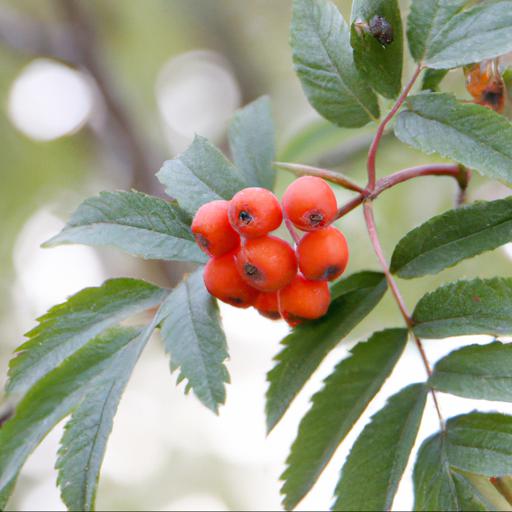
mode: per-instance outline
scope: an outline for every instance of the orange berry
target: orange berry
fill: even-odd
[[[229,219],[234,229],[246,238],[255,238],[263,236],[279,227],[282,221],[282,210],[278,200],[274,194],[268,190],[263,188],[254,187],[244,189],[236,194],[231,200],[229,208]]]
[[[266,236],[258,238],[246,240],[245,243],[237,254],[236,259],[238,269],[241,276],[248,284],[261,291],[268,292],[276,291],[291,283],[297,272],[297,262],[295,252],[287,242],[276,237],[270,236]]]
[[[334,227],[330,226],[324,229],[308,233],[298,242],[297,253],[299,267],[304,277],[310,280],[331,281],[340,276],[344,271],[347,265],[349,257],[349,252],[346,240],[341,231]]]
[[[238,247],[240,243],[240,237],[232,227],[228,218],[228,212],[229,202],[224,200],[215,200],[201,206],[195,214],[191,227],[192,232],[198,245],[204,252],[210,256],[220,256]]]
[[[296,227],[304,231],[313,231],[324,227],[328,225],[335,219],[337,212],[337,202],[334,193],[329,185],[321,178],[310,176],[303,176],[291,183],[284,193],[282,201],[285,214]]]
[[[240,308],[247,308],[253,304],[259,292],[251,287],[240,277],[235,262],[235,256],[236,250],[221,256],[212,258],[205,267],[203,276],[206,287],[210,294],[224,302]]]
[[[292,326],[297,325],[305,320],[310,320],[320,318],[326,314],[330,303],[330,291],[327,282],[323,281],[312,281],[308,280],[303,276],[298,274],[292,282],[286,287],[279,291],[279,298],[282,317]]]
[[[254,306],[258,311],[261,315],[273,320],[277,320],[281,318],[279,310],[278,301],[278,292],[260,292],[254,304]]]

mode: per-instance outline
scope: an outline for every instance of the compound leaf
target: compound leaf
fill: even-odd
[[[377,97],[359,74],[354,63],[348,26],[335,6],[327,0],[294,0],[291,28],[291,43],[295,68],[309,102],[322,116],[333,123],[343,127],[360,127],[379,117],[379,109]]]
[[[204,286],[201,268],[184,280],[169,296],[162,307],[163,322],[160,328],[165,348],[171,357],[171,370],[180,368],[179,382],[186,379],[190,387],[202,403],[217,414],[219,405],[225,403],[225,383],[230,381],[224,362],[228,356],[226,339],[220,323],[219,311],[216,303]]]
[[[394,251],[391,262],[391,271],[403,278],[413,278],[436,273],[463,260],[496,248],[512,240],[512,197],[501,200],[486,202],[479,202],[449,211],[441,215],[434,217],[410,232],[399,242]]]
[[[97,197],[90,198],[82,203],[61,232],[43,245],[47,247],[76,243],[97,246],[113,246],[135,256],[151,259],[204,262],[206,257],[195,243],[190,228],[190,217],[174,202],[170,202],[135,191],[119,191],[117,192],[103,192]]]
[[[493,278],[491,279],[476,279],[469,281],[460,281],[443,286],[423,297],[418,303],[413,314],[414,330],[417,336],[428,338],[442,338],[446,337],[473,334],[506,334],[512,332],[512,278]]]
[[[357,68],[376,92],[388,98],[395,98],[400,94],[403,62],[403,41],[402,24],[398,0],[354,0],[352,7],[351,26],[351,42],[354,52],[354,60]],[[382,18],[391,26],[393,35],[392,40],[389,44],[383,45],[366,29],[362,28],[361,24],[368,26],[376,16]]]
[[[229,143],[235,164],[244,176],[248,185],[273,189],[275,180],[275,171],[272,164],[275,158],[275,131],[272,116],[271,106],[269,97],[264,96],[251,103],[236,113],[229,127]]]
[[[385,406],[372,417],[371,421],[364,429],[354,444],[342,470],[341,476],[335,492],[336,500],[332,510],[371,511],[391,510],[392,503],[415,441],[425,405],[427,388],[424,384],[412,384],[390,398]]]
[[[196,136],[191,146],[177,158],[165,162],[157,174],[158,178],[165,187],[168,195],[176,199],[181,207],[192,216],[199,207],[208,202],[221,199],[229,200],[237,192],[247,185],[243,178],[238,171],[224,156],[220,151],[203,137]]]
[[[287,460],[287,468],[281,477],[284,482],[281,492],[284,496],[283,504],[287,510],[293,509],[309,491],[316,481],[339,445],[375,395],[391,372],[399,358],[406,344],[408,334],[406,329],[388,329],[372,335],[368,341],[357,345],[350,351],[350,357],[340,362],[325,381],[322,389],[313,396],[311,407],[300,423],[298,435],[292,445],[290,454]]]
[[[319,320],[305,323],[297,327],[281,342],[283,349],[276,357],[277,364],[267,375],[269,386],[266,397],[267,430],[272,430],[282,417],[293,400],[329,352],[375,307],[386,292],[387,286],[384,275],[376,272],[360,272],[342,280],[334,286],[331,292],[332,302],[327,315]]]
[[[107,280],[101,287],[84,289],[68,299],[65,303],[55,306],[39,319],[39,325],[26,334],[28,340],[17,349],[17,355],[9,362],[9,379],[7,390],[9,394],[21,396],[37,381],[60,364],[69,356],[107,328],[132,315],[156,306],[164,299],[168,292],[144,281],[126,278]]]
[[[466,346],[449,354],[436,363],[430,382],[435,389],[441,391],[468,398],[512,402],[512,345],[496,341],[486,345],[474,345]]]
[[[423,93],[407,99],[407,108],[399,114],[395,127],[395,134],[403,142],[428,154],[436,152],[445,157],[457,161],[470,168],[475,169],[487,177],[512,182],[512,147],[510,143],[512,139],[512,124],[504,117],[488,108],[468,103],[460,103],[451,95],[440,93]]]

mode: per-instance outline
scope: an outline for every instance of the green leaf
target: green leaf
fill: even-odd
[[[414,330],[417,336],[427,338],[442,338],[452,336],[475,334],[488,334],[495,335],[512,333],[512,278],[494,278],[492,279],[476,279],[469,281],[461,281],[443,286],[423,297],[416,306],[413,316]]]
[[[440,87],[439,87],[441,83],[444,79],[448,73],[448,70],[442,70],[426,69],[422,81],[422,90],[427,91],[438,92]]]
[[[283,504],[287,510],[293,509],[312,487],[344,438],[388,377],[399,358],[405,346],[408,334],[406,329],[390,329],[373,334],[369,341],[356,345],[350,352],[350,357],[340,362],[329,377],[325,380],[323,388],[313,396],[311,407],[300,423],[298,435],[293,444],[287,462],[287,468],[282,477],[284,484],[281,491],[284,496]]]
[[[415,441],[425,405],[427,390],[425,384],[412,384],[390,398],[384,408],[372,417],[371,421],[364,429],[354,444],[342,470],[341,477],[335,492],[336,500],[332,510],[371,511],[391,510],[392,503]]]
[[[418,453],[414,469],[414,489],[415,495],[414,510],[429,512],[434,510],[445,511],[483,511],[492,510],[486,500],[463,474],[454,470],[450,465],[449,455],[447,448],[448,442],[444,433],[438,433],[427,439],[422,445]]]
[[[379,117],[379,108],[376,96],[359,74],[354,63],[348,27],[337,8],[327,0],[294,0],[291,28],[291,43],[295,68],[309,102],[323,117],[339,126],[348,127],[360,127]]]
[[[481,2],[471,8],[461,12],[449,20],[432,38],[426,51],[423,64],[428,67],[438,69],[450,69],[496,57],[512,50],[512,0],[496,0],[495,1]]]
[[[506,199],[488,202],[479,202],[450,211],[435,217],[408,233],[398,244],[394,251],[391,262],[391,271],[403,278],[409,278],[420,277],[429,274],[434,274],[463,260],[496,248],[512,240],[512,197]]]
[[[271,431],[282,417],[293,400],[329,352],[375,307],[386,292],[387,284],[383,274],[374,272],[361,272],[342,280],[331,289],[332,300],[328,313],[321,319],[300,325],[282,340],[283,349],[276,357],[277,364],[267,375],[269,386],[266,396],[267,431]]]
[[[58,473],[57,483],[61,490],[62,498],[69,510],[94,510],[94,505],[99,477],[108,439],[112,429],[113,421],[122,395],[143,348],[154,330],[155,325],[153,322],[146,330],[141,332],[132,347],[114,360],[107,370],[96,378],[87,393],[74,411],[66,426],[59,451],[56,466]]]
[[[158,178],[165,187],[168,195],[176,199],[181,207],[192,216],[199,207],[208,202],[221,199],[229,200],[237,192],[247,185],[237,170],[224,156],[218,149],[202,137],[196,136],[191,146],[177,158],[165,162],[157,174]]]
[[[18,354],[9,362],[9,381],[6,390],[12,395],[22,395],[39,379],[58,366],[69,356],[107,328],[116,324],[130,316],[156,306],[166,297],[167,291],[140,280],[125,278],[107,280],[102,286],[95,288],[87,288],[69,298],[65,303],[55,306],[39,319],[39,325],[26,334],[28,340],[17,349]]]
[[[146,341],[140,334],[142,330],[131,328],[111,328],[80,349],[56,369],[39,380],[26,394],[17,406],[15,415],[0,428],[0,493],[4,491],[12,482],[27,458],[48,432],[74,408],[79,404],[85,393],[101,379],[113,373],[115,369],[126,365],[141,349],[141,344]]]
[[[399,6],[397,0],[354,0],[352,7],[351,26],[351,42],[354,52],[354,61],[362,76],[366,78],[370,86],[377,92],[387,98],[395,98],[401,93],[401,85],[403,61],[403,44],[402,23]],[[367,24],[376,16],[382,17],[391,25],[393,32],[393,41],[384,47],[368,30],[357,27],[356,23],[361,22]]]
[[[180,368],[179,382],[186,378],[191,388],[202,403],[217,414],[219,405],[225,403],[225,383],[230,381],[224,362],[228,356],[226,339],[220,323],[220,318],[217,304],[205,288],[201,268],[200,268],[183,281],[170,295],[163,305],[162,310],[166,316],[161,326],[161,332],[166,350],[171,356],[171,371]]]
[[[468,0],[413,0],[412,2],[410,14],[408,18],[408,28],[407,33],[410,50],[412,55],[416,62],[421,63],[425,56],[430,50],[432,45],[449,20],[455,16],[464,6],[468,4]]]
[[[187,214],[179,208],[175,202],[170,203],[165,200],[134,191],[130,192],[121,191],[117,192],[103,192],[97,197],[90,198],[80,205],[64,229],[57,235],[43,245],[47,247],[77,243],[95,246],[113,246],[135,256],[151,259],[206,262],[205,256],[195,243],[190,228],[190,220]]]
[[[468,167],[475,169],[485,176],[512,182],[512,124],[506,119],[489,108],[468,103],[459,103],[452,95],[437,93],[424,93],[419,95],[410,97],[407,101],[407,109],[399,114],[395,127],[395,134],[403,142],[428,154],[436,152],[443,156],[459,162]]]
[[[235,164],[244,176],[248,185],[273,189],[275,180],[275,171],[272,164],[275,158],[275,131],[272,117],[271,104],[268,96],[264,96],[251,103],[236,113],[229,127],[229,143]]]
[[[454,468],[487,476],[503,476],[512,474],[512,417],[497,413],[487,413],[473,412],[452,418],[447,423],[447,451],[450,464]]]
[[[433,374],[430,380],[431,385],[437,390],[468,398],[503,401],[512,403],[512,345],[496,341],[486,345],[474,345],[466,346],[451,353],[436,363]]]

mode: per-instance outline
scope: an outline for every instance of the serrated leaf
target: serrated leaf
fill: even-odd
[[[414,510],[429,512],[434,510],[445,511],[483,511],[492,510],[486,500],[463,474],[454,470],[451,466],[447,447],[448,443],[444,432],[433,435],[423,443],[418,453],[413,473],[415,498],[414,503]]]
[[[412,55],[416,62],[420,63],[424,58],[426,53],[430,50],[432,43],[437,37],[449,20],[459,12],[464,6],[468,4],[468,0],[413,0],[412,2],[410,14],[408,18],[408,28],[407,33],[410,50]]]
[[[69,510],[94,510],[97,486],[108,439],[112,429],[114,419],[121,397],[142,351],[160,320],[160,310],[146,328],[132,331],[138,337],[130,344],[134,346],[127,347],[113,359],[109,367],[97,377],[87,386],[82,399],[74,410],[70,419],[66,424],[59,451],[56,466],[58,473],[57,483],[61,490],[61,497]]]
[[[383,274],[374,272],[360,272],[340,281],[331,290],[332,301],[327,315],[316,321],[306,323],[297,327],[281,341],[284,349],[274,358],[277,363],[267,376],[269,384],[266,396],[267,431],[271,431],[282,417],[293,400],[329,352],[375,307],[386,292],[387,284]]]
[[[512,50],[512,0],[496,0],[494,1],[481,2],[451,18],[431,40],[424,57],[423,64],[428,67],[438,69],[450,69],[496,57]]]
[[[170,295],[162,307],[165,317],[161,326],[161,333],[165,348],[171,357],[171,370],[180,369],[179,381],[186,379],[191,388],[202,403],[217,414],[219,406],[225,402],[225,383],[230,381],[224,362],[228,356],[226,339],[220,323],[220,318],[217,304],[205,288],[202,275],[202,267],[183,281]]]
[[[390,398],[385,406],[372,417],[371,421],[364,429],[354,444],[342,470],[341,476],[335,492],[336,501],[331,510],[348,511],[372,511],[391,510],[392,503],[415,441],[425,405],[427,388],[424,384],[412,384]]]
[[[488,177],[512,182],[512,124],[502,116],[488,108],[468,103],[460,103],[451,95],[439,93],[423,93],[407,99],[407,109],[402,111],[398,116],[395,128],[395,134],[403,142],[428,154],[436,152],[445,157],[449,158],[477,171]]]
[[[220,199],[230,200],[233,195],[247,185],[238,171],[224,156],[220,151],[203,137],[196,136],[192,144],[186,151],[176,158],[165,162],[156,176],[165,187],[167,194],[177,200],[181,208],[193,216],[199,207],[208,202]]]
[[[452,266],[463,260],[494,249],[512,240],[512,197],[501,200],[486,202],[479,202],[456,209],[435,217],[411,231],[399,242],[394,251],[391,262],[391,271],[403,278],[413,278],[435,273]]]
[[[354,0],[352,5],[351,28],[351,42],[354,52],[354,59],[356,66],[360,72],[367,80],[369,85],[378,93],[387,98],[395,98],[400,94],[403,62],[403,44],[402,23],[399,6],[397,0]],[[391,25],[393,32],[393,41],[384,47],[369,31],[355,26],[359,22],[369,24],[376,15],[382,17]]]
[[[503,476],[512,474],[512,417],[497,413],[489,413],[474,412],[451,418],[447,423],[447,451],[449,460],[452,467],[490,477],[495,476]]]
[[[309,102],[323,117],[339,126],[348,127],[360,127],[379,117],[379,108],[376,96],[359,74],[355,66],[348,27],[337,8],[327,0],[294,0],[291,28],[291,43],[295,68]]]
[[[176,202],[170,202],[135,191],[119,191],[117,192],[103,192],[97,197],[90,198],[82,203],[61,232],[43,245],[47,247],[75,243],[96,246],[113,246],[132,255],[148,259],[206,262],[206,257],[195,243],[190,228],[190,217],[178,207]]]
[[[442,70],[426,69],[422,79],[422,90],[427,91],[438,92],[441,83],[444,79],[448,73],[448,70]]]
[[[284,496],[283,504],[287,510],[293,509],[312,487],[344,438],[388,377],[399,358],[405,346],[408,334],[406,329],[390,329],[373,334],[368,341],[357,345],[350,351],[350,357],[340,362],[329,377],[325,380],[323,388],[313,396],[311,407],[300,423],[298,434],[292,446],[287,462],[287,468],[280,479],[285,480],[281,491]]]
[[[0,428],[0,493],[4,491],[12,482],[27,458],[48,432],[76,406],[96,380],[111,373],[113,368],[124,366],[126,361],[131,359],[133,352],[138,353],[141,329],[116,327],[109,329],[72,355],[60,366],[40,379],[26,394],[17,406],[15,415]]]
[[[486,345],[471,345],[452,352],[436,363],[430,383],[437,390],[468,398],[512,402],[512,345],[496,341]]]
[[[443,286],[423,297],[416,306],[413,316],[414,330],[417,336],[427,338],[442,338],[446,337],[473,334],[488,334],[495,335],[512,333],[512,278],[493,278],[491,279],[476,279],[469,281],[460,281]]]
[[[28,340],[17,349],[17,355],[9,362],[9,381],[7,387],[8,393],[21,396],[37,381],[60,364],[70,355],[107,328],[130,316],[156,306],[164,299],[168,292],[144,281],[125,278],[107,280],[102,286],[95,288],[87,288],[70,297],[66,302],[52,308],[43,316],[39,318],[39,325],[26,334]]]
[[[251,103],[236,113],[230,125],[228,133],[230,147],[235,164],[244,176],[246,181],[249,186],[263,187],[272,190],[275,182],[275,170],[272,164],[275,159],[275,133],[269,96],[264,96]]]

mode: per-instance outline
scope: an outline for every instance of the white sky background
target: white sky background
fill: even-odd
[[[332,352],[298,398],[283,421],[267,439],[265,434],[264,395],[266,388],[265,376],[278,349],[278,342],[289,330],[283,322],[274,323],[254,313],[222,305],[221,309],[230,348],[231,359],[228,364],[232,379],[226,404],[217,418],[192,396],[184,397],[182,388],[174,387],[175,376],[169,377],[168,358],[155,338],[138,365],[120,406],[103,469],[98,508],[114,508],[119,490],[135,500],[134,506],[165,510],[228,510],[227,494],[240,505],[253,510],[277,510],[280,503],[278,479],[301,417],[307,411],[309,398],[350,347],[347,343]],[[219,55],[199,51],[186,54],[165,64],[156,84],[156,102],[160,109],[162,126],[168,136],[171,152],[182,151],[196,132],[215,140],[221,136],[229,118],[240,102],[240,92],[228,66]],[[63,222],[53,215],[50,206],[33,215],[20,234],[13,253],[17,276],[13,296],[20,333],[32,326],[35,317],[85,286],[96,286],[109,277],[95,251],[86,247],[76,246],[45,250],[38,246],[61,228]],[[8,109],[13,124],[27,136],[42,141],[72,134],[92,118],[94,111],[94,92],[85,76],[56,63],[40,58],[27,66],[13,84]],[[342,445],[312,492],[299,506],[299,510],[324,510],[329,508],[340,469],[350,447],[368,418],[382,406],[388,396],[410,383],[424,379],[425,373],[415,346],[410,344],[388,382]],[[64,510],[55,485],[56,475],[53,467],[61,431],[57,428],[35,452],[22,473],[30,482],[22,496],[18,496],[20,510]],[[467,400],[441,395],[441,407],[448,417],[471,409],[494,410],[497,404]],[[427,354],[432,362],[470,340],[465,337],[460,339],[426,342]],[[394,505],[395,510],[409,510],[412,505],[411,467],[409,466]],[[423,439],[439,427],[429,398],[419,438]],[[164,482],[157,498],[150,489],[153,478]],[[179,482],[180,493],[165,485],[167,470],[171,481]],[[512,413],[512,405],[498,404],[500,410]],[[129,267],[126,258],[119,256],[120,268]],[[487,343],[488,337],[474,337],[470,341]],[[180,468],[181,460],[194,461],[185,469]],[[220,479],[229,491],[211,482]],[[210,460],[216,461],[213,475]]]

